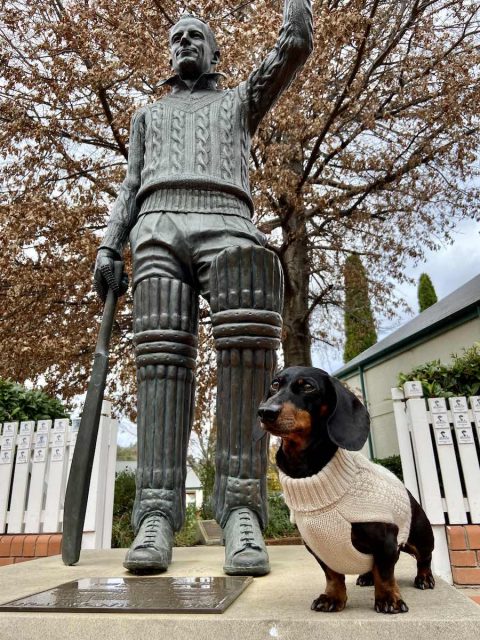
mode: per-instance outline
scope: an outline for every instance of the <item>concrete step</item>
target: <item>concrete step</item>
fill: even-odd
[[[395,615],[377,614],[373,608],[373,587],[356,587],[354,575],[347,579],[348,597],[347,609],[340,613],[318,613],[310,610],[311,601],[322,592],[325,583],[322,571],[304,548],[297,546],[269,547],[272,572],[268,576],[257,578],[223,614],[156,614],[0,612],[0,639],[43,640],[95,640],[99,639],[130,640],[138,638],[142,640],[314,640],[366,639],[371,640],[413,640],[428,638],[435,640],[474,640],[480,637],[480,607],[460,592],[439,579],[434,591],[420,591],[412,587],[415,572],[415,561],[403,553],[396,572],[403,597],[410,609],[408,613]],[[119,577],[128,575],[122,567],[124,550],[83,551],[79,564],[74,567],[64,567],[60,555],[0,568],[0,603],[5,602],[52,587],[71,580],[88,577]],[[167,576],[222,576],[223,549],[218,547],[177,548]]]

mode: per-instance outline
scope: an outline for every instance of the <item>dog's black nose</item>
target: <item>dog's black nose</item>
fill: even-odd
[[[263,422],[268,423],[275,422],[280,414],[281,410],[281,406],[275,405],[271,405],[269,406],[260,406],[258,410],[258,415]]]

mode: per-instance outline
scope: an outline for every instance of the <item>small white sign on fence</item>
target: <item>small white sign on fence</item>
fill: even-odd
[[[470,411],[467,397],[460,397],[446,398],[428,398],[428,408],[423,397],[419,381],[405,383],[404,390],[392,389],[396,425],[405,484],[415,497],[419,496],[422,505],[433,526],[436,542],[434,557],[435,571],[451,581],[450,566],[444,524],[480,523],[480,462],[479,458],[480,428],[480,396],[470,397]],[[474,427],[477,434],[477,443],[475,439]]]
[[[69,420],[60,419],[54,421],[48,420],[5,423],[0,428],[0,533],[54,533],[62,530],[63,504],[68,475],[77,435],[77,424],[72,426]],[[116,451],[117,422],[110,417],[110,403],[105,401],[103,405],[88,501],[82,548],[110,548],[112,523]]]

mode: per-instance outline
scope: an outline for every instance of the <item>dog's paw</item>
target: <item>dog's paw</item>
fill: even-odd
[[[423,590],[428,589],[434,589],[435,585],[435,580],[430,569],[426,571],[421,573],[419,572],[415,578],[414,582],[414,586],[419,589]]]
[[[401,599],[393,596],[385,596],[381,598],[375,598],[375,611],[379,613],[385,613],[390,614],[403,613],[408,612],[408,607],[405,602]]]
[[[345,607],[346,603],[346,599],[342,600],[342,599],[335,598],[326,594],[322,594],[312,602],[311,609],[315,611],[328,612],[335,612],[342,611]]]
[[[370,571],[363,574],[359,575],[356,581],[356,585],[364,587],[365,586],[370,586],[374,585],[374,580],[373,573]]]

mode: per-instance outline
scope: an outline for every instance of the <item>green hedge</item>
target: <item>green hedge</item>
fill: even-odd
[[[399,455],[394,455],[389,457],[381,459],[377,458],[372,461],[383,466],[391,471],[395,475],[403,482],[403,473],[401,463],[401,459]]]
[[[480,394],[480,342],[476,342],[468,349],[463,349],[462,355],[452,354],[452,363],[444,364],[436,360],[417,366],[409,372],[399,374],[398,383],[401,387],[406,381],[419,380],[422,385],[424,396],[430,397],[472,396]]]
[[[68,417],[67,410],[58,399],[49,396],[41,390],[34,389],[29,390],[21,385],[8,380],[0,379],[0,422],[13,421],[42,420]]]
[[[265,538],[278,538],[294,536],[299,536],[299,533],[295,525],[290,522],[290,515],[289,510],[283,498],[280,494],[273,494],[269,496],[268,501],[269,521],[264,533]]]
[[[134,538],[134,534],[131,524],[131,517],[135,494],[135,475],[133,471],[126,470],[117,474],[115,481],[112,533],[112,548],[125,548],[130,546]]]
[[[175,546],[180,547],[187,547],[194,546],[200,542],[200,536],[197,524],[197,511],[194,504],[187,505],[184,524],[181,530],[176,533],[175,538]]]
[[[126,470],[117,474],[115,482],[112,534],[112,548],[126,548],[130,546],[134,538],[134,534],[131,522],[131,518],[135,494],[135,475],[133,471]],[[175,546],[194,546],[198,541],[198,532],[196,522],[196,511],[194,505],[189,505],[186,510],[186,515],[184,527],[175,535]]]

